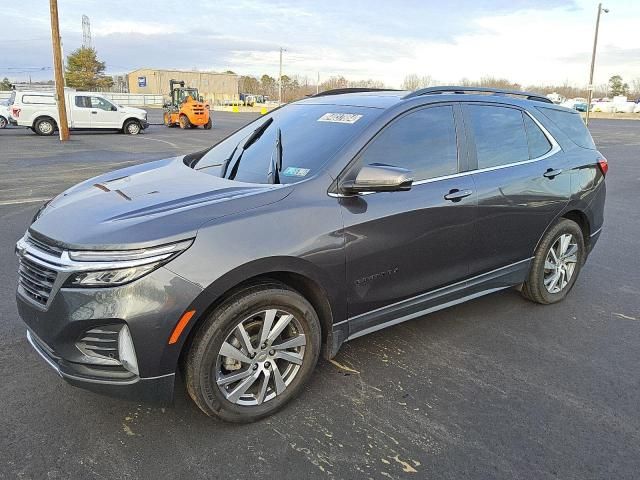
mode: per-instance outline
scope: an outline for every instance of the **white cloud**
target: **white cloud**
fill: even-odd
[[[256,0],[238,0],[231,2],[193,1],[180,7],[171,1],[154,2],[154,8],[124,0],[91,3],[84,0],[60,0],[61,26],[66,53],[78,47],[81,41],[81,16],[84,12],[91,18],[94,44],[111,72],[125,72],[144,65],[162,67],[232,70],[242,74],[278,74],[278,47],[285,46],[284,69],[288,75],[299,74],[315,78],[318,71],[325,78],[332,75],[344,75],[353,79],[373,78],[398,87],[407,73],[429,75],[442,82],[455,83],[463,77],[475,79],[487,75],[505,77],[523,84],[569,82],[583,86],[587,81],[596,6],[591,0],[495,0],[451,0],[446,4],[408,0],[399,5],[380,0],[326,0],[322,3],[310,0],[263,2]],[[602,83],[617,72],[629,81],[640,76],[640,34],[640,0],[609,0],[611,12],[602,18],[595,83]],[[39,0],[25,0],[24,9],[3,8],[7,24],[21,24],[23,38],[39,40],[20,41],[8,39],[8,46],[0,50],[0,65],[51,65],[48,37],[48,11]],[[23,11],[28,11],[31,21],[25,21]]]

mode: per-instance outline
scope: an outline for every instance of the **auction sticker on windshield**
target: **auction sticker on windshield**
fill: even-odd
[[[359,120],[363,115],[359,114],[343,113],[326,113],[317,120],[323,122],[344,123],[349,124],[353,124]]]
[[[288,167],[284,170],[283,175],[288,176],[303,177],[307,175],[309,173],[310,169],[304,168]]]

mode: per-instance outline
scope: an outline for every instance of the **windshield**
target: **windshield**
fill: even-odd
[[[350,139],[364,128],[383,111],[373,108],[332,105],[302,104],[291,104],[263,116],[233,134],[215,146],[197,162],[194,168],[220,177],[223,172],[221,167],[251,136],[259,127],[267,125],[261,135],[247,147],[233,172],[233,178],[238,181],[253,183],[269,183],[272,159],[276,152],[279,157],[279,183],[295,183],[316,174],[334,154]],[[227,170],[227,177],[234,166],[235,158]],[[272,117],[273,121],[266,124]]]
[[[178,96],[178,100],[181,104],[182,103],[186,100],[188,96],[191,96],[193,100],[198,100],[198,96],[197,91],[196,89],[184,89],[179,92]]]

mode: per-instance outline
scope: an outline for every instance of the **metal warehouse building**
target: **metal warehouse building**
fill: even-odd
[[[144,68],[128,73],[128,88],[130,93],[153,94],[162,94],[169,98],[169,83],[171,79],[185,81],[185,86],[196,87],[202,96],[213,104],[220,104],[227,100],[236,100],[238,96],[238,75],[234,74],[199,71],[165,70]]]

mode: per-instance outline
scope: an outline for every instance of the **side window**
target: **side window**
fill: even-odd
[[[449,106],[439,106],[422,109],[406,115],[395,121],[387,127],[374,139],[361,156],[360,163],[364,165],[379,164],[385,164],[405,168],[411,170],[415,181],[453,174],[458,172],[458,163],[456,134],[453,107]]]
[[[113,106],[111,103],[101,97],[97,97],[91,96],[93,97],[90,97],[91,104],[91,108],[96,108],[101,109],[107,111],[111,111]]]
[[[54,95],[46,95],[26,94],[22,96],[22,104],[37,104],[56,105],[56,101]]]
[[[479,169],[509,164],[529,160],[529,149],[522,114],[520,110],[504,107],[481,105],[467,105],[467,110],[470,118],[472,130],[474,134]]]
[[[75,104],[77,107],[84,108],[91,108],[90,100],[89,97],[85,96],[75,96]]]
[[[552,146],[545,135],[539,127],[528,114],[522,113],[523,116],[526,130],[529,148],[529,155],[530,159],[538,158],[551,150]]]

